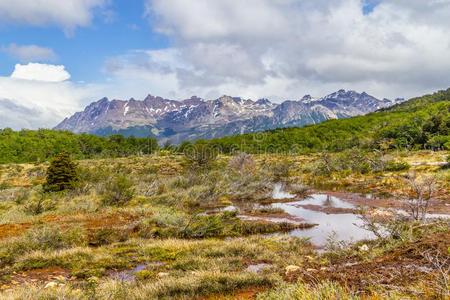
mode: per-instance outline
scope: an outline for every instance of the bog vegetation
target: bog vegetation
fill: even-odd
[[[0,299],[449,299],[450,231],[448,219],[429,219],[429,214],[450,214],[450,163],[447,142],[431,145],[431,141],[445,141],[449,135],[448,91],[417,99],[389,110],[346,120],[330,121],[320,125],[263,133],[266,140],[247,135],[159,148],[154,140],[117,137],[105,138],[45,130],[16,132],[6,129],[1,132],[0,199]],[[292,236],[294,230],[307,230],[315,225],[303,220],[295,220],[284,210],[266,204],[274,202],[274,187],[281,184],[285,191],[300,201],[306,199],[313,189],[332,194],[341,193],[362,205],[356,209],[332,212],[336,214],[356,214],[361,218],[364,229],[373,234],[373,239],[344,242],[330,235],[320,252],[309,239]],[[259,153],[264,143],[285,149],[300,144],[295,153]],[[220,154],[223,148],[232,155]]]

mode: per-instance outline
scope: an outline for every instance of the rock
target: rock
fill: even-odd
[[[292,275],[293,274],[297,272],[301,269],[301,267],[294,265],[289,265],[285,268],[285,272],[286,276]]]
[[[158,275],[158,277],[168,277],[169,275],[169,273],[165,272],[159,272]]]

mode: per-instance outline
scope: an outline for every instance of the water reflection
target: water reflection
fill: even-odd
[[[355,214],[327,214],[323,212],[315,211],[298,206],[299,204],[303,204],[303,201],[296,201],[298,202],[286,203],[276,203],[272,204],[272,207],[281,208],[290,215],[304,219],[308,223],[314,223],[319,225],[308,229],[299,229],[290,232],[290,235],[300,237],[308,237],[311,239],[312,243],[318,246],[324,246],[326,243],[328,238],[333,235],[337,239],[341,241],[352,242],[364,239],[370,239],[375,237],[372,233],[360,227],[363,225],[363,221]],[[326,195],[314,195],[320,198]],[[348,206],[347,202],[344,206]],[[333,206],[337,208],[341,206]]]

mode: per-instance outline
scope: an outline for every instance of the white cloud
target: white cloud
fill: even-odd
[[[42,127],[51,128],[55,126],[65,118],[75,112],[83,109],[86,104],[101,98],[105,93],[107,89],[103,86],[97,85],[79,84],[68,81],[60,82],[50,82],[18,79],[7,77],[0,77],[0,127],[10,127],[16,129],[26,128],[33,129]]]
[[[6,124],[36,128],[42,126],[52,127],[64,118],[80,110],[87,104],[104,96],[124,99],[132,97],[139,99],[149,93],[166,97],[182,99],[194,95],[210,98],[228,94],[250,98],[268,97],[275,100],[298,99],[305,94],[321,96],[341,88],[365,91],[379,97],[411,97],[448,87],[450,83],[450,0],[366,0],[380,3],[367,15],[363,14],[363,0],[252,0],[240,1],[218,0],[146,0],[146,12],[155,28],[171,40],[173,47],[159,50],[133,50],[116,57],[109,58],[105,64],[106,83],[101,85],[76,84],[68,80],[71,75],[61,66],[38,64],[18,65],[10,77],[0,77],[0,127]],[[104,5],[109,0],[56,0],[14,1],[0,0],[0,23],[17,22],[38,25],[55,24],[69,31],[89,24],[93,17],[93,9]]]
[[[197,90],[201,96],[227,93],[246,94],[256,97],[276,95],[280,98],[300,98],[305,92],[320,96],[339,88],[364,90],[379,97],[414,96],[450,86],[450,34],[450,0],[394,0],[374,1],[379,4],[367,16],[363,12],[363,0],[263,0],[234,1],[222,0],[146,0],[146,11],[156,29],[172,39],[177,56],[183,63],[183,67],[169,67],[172,71],[171,78],[177,82],[167,93],[184,94]],[[133,76],[169,76],[167,72],[161,73],[162,65],[158,69],[141,67]],[[135,68],[136,61],[128,56],[128,61],[122,60],[121,66],[125,69]]]
[[[93,18],[93,9],[103,7],[107,2],[107,0],[13,0],[0,0],[0,23],[17,23],[42,26],[45,25],[56,25],[61,27],[69,34],[78,27],[86,26],[90,24]]]
[[[29,62],[52,61],[56,60],[57,56],[55,52],[50,48],[43,47],[35,45],[18,45],[13,43],[8,46],[2,48],[1,50],[7,53],[11,56],[23,62]]]
[[[10,127],[14,129],[19,129],[23,128],[34,129],[42,127],[49,128],[53,128],[66,117],[72,115],[74,112],[82,110],[86,105],[102,97],[106,94],[109,86],[96,84],[76,83],[66,80],[70,78],[70,74],[66,71],[64,66],[31,63],[26,65],[17,65],[14,71],[10,77],[0,77],[0,128],[5,127]]]
[[[54,65],[35,63],[29,63],[25,65],[16,64],[13,73],[11,74],[11,78],[30,80],[52,82],[61,82],[70,79],[70,75],[65,69],[64,65]]]

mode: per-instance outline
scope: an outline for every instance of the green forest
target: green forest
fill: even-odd
[[[0,163],[14,163],[37,162],[45,161],[53,157],[60,152],[66,152],[76,159],[112,157],[121,157],[140,154],[150,154],[158,148],[157,140],[151,138],[146,138],[124,137],[120,135],[114,135],[107,137],[103,137],[87,134],[76,134],[65,131],[59,131],[43,129],[37,130],[27,130],[15,131],[8,128],[0,130]]]
[[[210,140],[201,140],[194,142],[185,142],[175,146],[166,145],[165,148],[175,152],[183,152],[187,149],[199,144],[213,147],[223,153],[232,153],[238,151],[250,153],[292,153],[301,154],[322,151],[336,152],[351,148],[390,150],[388,149],[422,149],[443,150],[450,149],[450,89],[412,99],[396,106],[363,116],[337,120],[331,120],[315,125],[311,125],[299,128],[286,128],[256,133],[233,136]],[[72,155],[75,159],[113,157],[121,157],[142,154],[151,154],[159,148],[157,141],[153,138],[124,137],[120,135],[112,135],[108,137],[103,137],[87,134],[76,134],[65,131],[58,131],[43,129],[14,131],[7,128],[0,131],[0,163],[16,163],[45,161],[63,151]]]
[[[429,95],[412,99],[396,106],[366,115],[347,119],[331,120],[315,125],[311,125],[300,128],[292,128],[278,129],[260,133],[256,133],[225,137],[208,141],[199,141],[196,143],[207,143],[227,153],[235,151],[243,151],[249,153],[307,153],[319,151],[327,151],[336,152],[355,147],[363,149],[422,149],[441,150],[450,149],[450,89]]]

